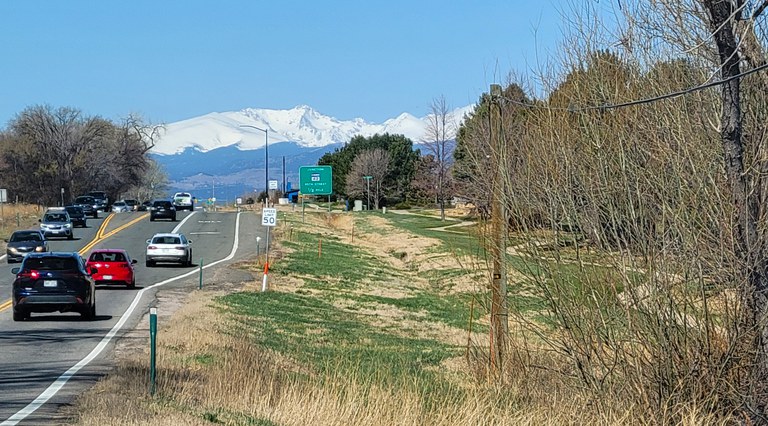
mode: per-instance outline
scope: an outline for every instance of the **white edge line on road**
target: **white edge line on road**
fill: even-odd
[[[167,279],[138,291],[133,301],[121,318],[89,354],[60,376],[43,392],[33,401],[0,424],[0,426],[14,426],[36,411],[58,392],[77,372],[96,358],[106,347],[117,333],[122,328],[138,305],[144,292],[153,288],[199,273],[199,268],[181,275]],[[232,259],[235,255],[238,248],[240,212],[238,212],[236,219],[233,248],[227,257],[203,266],[203,270]],[[189,214],[173,231],[175,233],[193,214]]]

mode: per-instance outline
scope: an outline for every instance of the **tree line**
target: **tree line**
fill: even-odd
[[[30,107],[17,114],[0,134],[0,182],[8,191],[9,201],[14,200],[45,205],[59,205],[62,199],[68,204],[77,196],[93,190],[106,191],[113,200],[121,194],[150,199],[168,181],[161,169],[148,155],[157,138],[160,127],[150,125],[137,116],[131,116],[116,122],[96,116],[88,116],[75,108],[40,105]]]

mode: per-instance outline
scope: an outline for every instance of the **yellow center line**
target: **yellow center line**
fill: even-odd
[[[114,216],[112,212],[105,219],[97,231],[96,235],[92,241],[91,241],[78,252],[81,256],[86,254],[90,250],[98,243],[110,237],[144,219],[148,216],[148,214],[144,214],[117,228],[105,234],[104,232],[109,223]],[[12,301],[10,299],[0,304],[0,313],[12,306]]]
[[[144,219],[148,217],[149,215],[150,214],[146,213],[117,228],[113,230],[108,233],[101,236],[101,239],[105,239],[123,230]]]
[[[113,217],[115,216],[111,212],[105,219],[99,228],[94,239],[87,244],[80,250],[77,252],[81,255],[84,255],[86,253],[101,240],[104,231]]]

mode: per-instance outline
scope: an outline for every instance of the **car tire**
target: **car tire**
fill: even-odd
[[[74,238],[75,237],[71,234],[67,236],[68,241],[69,240],[73,240]]]
[[[30,313],[28,312],[13,310],[13,320],[16,321],[22,321],[29,318],[30,317]]]
[[[82,318],[85,320],[89,321],[93,321],[96,317],[96,309],[95,300],[94,303],[81,313]]]
[[[132,289],[136,288],[135,279],[134,277],[131,282],[127,284],[127,288]]]
[[[153,267],[155,266],[155,262],[153,261],[147,260],[146,263],[146,267]]]
[[[175,214],[171,219],[172,222],[176,222],[177,220]]]
[[[152,216],[150,216],[150,221],[153,222],[154,222],[155,218]]]

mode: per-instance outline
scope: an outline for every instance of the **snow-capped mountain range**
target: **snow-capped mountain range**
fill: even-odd
[[[216,112],[168,124],[151,152],[161,155],[181,154],[189,147],[201,152],[206,152],[220,148],[234,146],[241,150],[251,150],[263,148],[265,144],[265,133],[268,133],[268,141],[270,145],[278,142],[294,142],[300,147],[314,148],[347,142],[356,135],[369,136],[386,133],[404,135],[417,144],[424,139],[429,117],[418,118],[408,113],[403,113],[380,124],[370,123],[360,118],[344,121],[322,114],[308,106],[303,105],[287,110],[257,109],[252,108],[231,112]],[[451,111],[451,115],[458,126],[465,114],[471,111],[474,106],[468,106]],[[267,131],[264,131],[245,126],[253,126]]]

